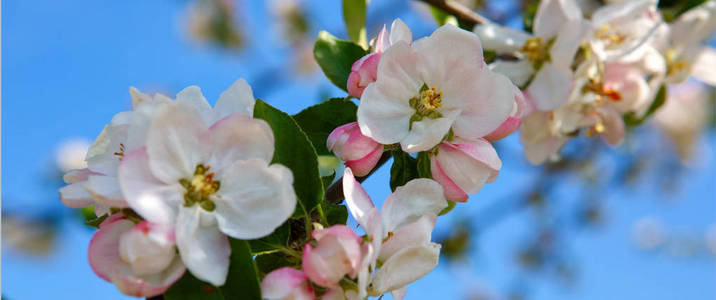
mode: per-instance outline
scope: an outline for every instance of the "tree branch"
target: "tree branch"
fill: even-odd
[[[339,204],[344,198],[342,182],[342,176],[328,188],[325,193],[324,200],[329,203],[335,204]],[[356,178],[358,182],[362,182],[370,176],[379,168],[389,160],[391,156],[391,151],[385,151],[371,172],[365,176]]]
[[[456,17],[460,23],[465,25],[471,28],[478,24],[482,24],[489,23],[488,19],[475,12],[461,4],[455,1],[445,0],[419,0],[430,5]]]

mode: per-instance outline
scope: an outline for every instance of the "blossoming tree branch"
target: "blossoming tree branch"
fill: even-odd
[[[366,0],[344,0],[344,13],[349,40],[341,40],[324,31],[318,35],[313,54],[328,79],[347,93],[345,97],[330,99],[292,116],[254,97],[249,83],[240,78],[211,106],[197,86],[187,87],[172,98],[161,94],[149,95],[130,87],[133,109],[119,113],[104,127],[86,155],[88,167],[65,174],[66,186],[60,190],[62,203],[74,208],[93,206],[97,218],[87,224],[99,228],[89,244],[89,262],[95,273],[129,296],[174,299],[363,299],[390,293],[395,300],[410,296],[407,286],[437,267],[441,246],[430,241],[436,219],[481,190],[484,184],[496,181],[503,162],[492,144],[518,130],[527,160],[535,164],[559,159],[560,149],[575,135],[598,136],[613,146],[623,141],[629,128],[640,124],[664,104],[669,87],[692,76],[707,84],[716,85],[716,51],[703,45],[716,29],[716,1],[706,1],[666,22],[655,1],[639,0],[606,5],[586,16],[574,0],[541,0],[528,32],[500,26],[451,1],[429,1],[444,23],[427,37],[415,38],[408,26],[398,18],[369,40],[365,30]],[[359,182],[392,157],[390,183],[393,193],[377,208]],[[322,158],[333,155],[345,163],[344,170],[321,177]],[[358,229],[345,226],[349,214],[359,223]]]

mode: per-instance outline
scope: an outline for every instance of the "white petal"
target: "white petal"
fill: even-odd
[[[712,48],[708,47],[703,47],[702,51],[698,55],[693,65],[692,75],[699,80],[712,86],[716,86],[716,50]]]
[[[146,148],[149,158],[149,165],[155,177],[166,183],[174,183],[183,178],[192,178],[197,164],[206,163],[211,151],[210,136],[208,127],[194,107],[180,104],[171,104],[164,107],[158,114],[152,122],[147,133],[147,144]]]
[[[375,208],[370,198],[360,184],[355,178],[350,168],[346,168],[343,176],[342,183],[343,191],[345,198],[346,204],[351,214],[366,231],[368,226],[367,217],[368,212]]]
[[[182,205],[183,200],[184,188],[177,183],[173,184],[166,184],[154,177],[148,166],[148,157],[145,149],[138,149],[125,156],[119,167],[118,174],[119,184],[125,199],[136,212],[147,220],[157,223],[166,224],[173,224],[175,220],[177,212],[177,208]]]
[[[86,181],[79,181],[65,186],[59,190],[60,196],[60,200],[67,206],[73,208],[80,208],[88,206],[94,203],[93,197],[86,191],[85,186]]]
[[[582,18],[582,12],[575,0],[545,0],[541,1],[534,18],[534,34],[548,40],[552,38],[570,21]]]
[[[408,135],[402,140],[400,142],[402,149],[407,152],[412,153],[429,150],[437,145],[447,134],[455,119],[457,112],[447,114],[443,117],[435,119],[425,118],[422,120],[417,122],[413,122],[412,127]]]
[[[488,23],[486,24],[479,24],[474,29],[474,33],[478,35],[484,49],[495,51],[499,54],[517,53],[530,36],[528,33],[492,23]]]
[[[420,246],[404,249],[394,255],[387,261],[383,265],[378,271],[372,281],[371,290],[368,295],[375,296],[391,291],[399,289],[429,273],[437,266],[440,248],[438,244],[431,243]]]
[[[389,48],[381,57],[378,67],[378,79],[375,83],[369,84],[363,92],[357,114],[358,122],[363,134],[383,144],[390,144],[397,143],[409,133],[409,120],[414,111],[409,104],[409,99],[417,95],[422,84],[419,80],[415,67],[418,55],[406,44],[400,43]]]
[[[394,232],[393,236],[387,239],[380,248],[379,259],[384,262],[400,250],[411,247],[428,243],[430,240],[437,216],[433,214],[426,214],[415,221]]]
[[[212,110],[211,106],[207,101],[203,95],[200,88],[197,86],[189,86],[178,93],[176,97],[176,102],[194,107],[199,111],[203,119],[209,124],[212,120]]]
[[[271,128],[265,121],[258,119],[253,119],[244,115],[238,114],[233,114],[217,122],[209,129],[211,134],[211,141],[213,150],[211,162],[212,170],[219,172],[233,164],[235,161],[253,159],[258,159],[267,162],[271,161],[274,153],[274,137]]]
[[[480,40],[475,34],[458,28],[450,24],[446,24],[437,29],[428,37],[418,40],[413,43],[413,48],[417,51],[418,57],[416,68],[425,84],[431,87],[435,87],[440,90],[442,84],[454,78],[470,73],[470,70],[477,70],[481,69],[484,62],[482,53],[483,51]],[[381,75],[378,75],[379,81]]]
[[[221,179],[221,185],[214,200],[216,207],[215,213],[219,228],[228,235],[240,239],[255,239],[268,235],[284,222],[294,212],[296,205],[296,197],[293,187],[293,176],[290,170],[282,165],[276,164],[268,166],[266,161],[253,159],[237,162],[227,169]]]
[[[213,115],[212,122],[216,122],[224,118],[229,115],[236,113],[239,113],[250,117],[253,116],[253,111],[255,100],[251,87],[248,84],[243,78],[240,78],[221,94],[213,109]]]
[[[130,87],[130,90],[129,88],[132,103],[133,109],[136,109],[140,103],[145,102],[151,101],[152,97],[150,95],[140,92],[139,90],[134,87]]]
[[[85,185],[86,190],[92,195],[99,204],[106,205],[113,207],[123,208],[128,206],[121,192],[117,177],[100,175],[90,175]]]
[[[472,91],[473,96],[473,100],[469,102],[469,106],[465,107],[454,123],[453,128],[455,134],[460,137],[471,139],[480,138],[492,132],[500,126],[509,116],[514,106],[515,87],[508,78],[503,75],[492,72],[484,68],[479,76],[479,83],[472,86],[464,87],[467,91]]]
[[[398,18],[393,21],[391,26],[389,38],[390,44],[393,45],[401,41],[410,44],[412,41],[412,34],[410,30],[406,24],[402,22],[403,21]]]
[[[384,202],[381,213],[381,221],[386,235],[388,231],[394,231],[406,225],[415,221],[425,214],[432,214],[437,215],[441,210],[447,206],[442,187],[435,181],[423,178],[409,181],[406,185],[397,188]]]
[[[572,63],[575,55],[590,28],[590,23],[582,18],[570,21],[561,28],[560,28],[559,33],[550,49],[550,57],[553,64],[559,67],[567,69],[571,68]]]
[[[473,194],[478,192],[484,184],[494,178],[501,167],[501,162],[495,150],[490,143],[482,139],[474,141],[456,144],[443,144],[436,156],[442,170],[462,190],[468,194]]]
[[[176,228],[176,237],[177,247],[184,263],[193,275],[216,286],[220,286],[224,284],[228,273],[229,263],[229,258],[231,251],[230,245],[227,237],[220,231],[212,214],[195,205],[189,208],[182,206],[179,211]]]
[[[716,1],[707,1],[696,7],[691,9],[679,16],[680,17],[671,24],[671,38],[674,44],[683,47],[687,47],[691,45],[697,44],[711,37],[716,29]]]
[[[132,123],[129,126],[127,136],[127,140],[125,146],[127,151],[132,151],[146,146],[147,136],[151,121],[165,105],[175,102],[171,99],[161,94],[157,94],[149,101],[144,101],[138,104],[134,111]]]
[[[491,71],[507,76],[515,85],[521,86],[525,84],[529,79],[534,72],[534,67],[533,69],[532,63],[527,60],[509,61],[497,60],[489,65]]]
[[[539,110],[544,111],[554,110],[567,102],[572,86],[572,72],[568,69],[560,68],[550,63],[545,63],[535,76],[533,80],[527,88],[527,92]]]
[[[108,175],[115,175],[121,156],[117,155],[125,150],[124,143],[126,143],[129,125],[125,124],[123,125],[112,125],[106,126],[102,132],[95,141],[88,151],[86,159],[88,167],[91,171]]]
[[[391,296],[392,296],[394,300],[402,300],[405,296],[407,293],[407,286],[405,286],[401,288],[396,290],[391,291]]]

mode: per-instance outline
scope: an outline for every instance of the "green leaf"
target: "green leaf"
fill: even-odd
[[[342,125],[356,121],[357,107],[354,103],[343,98],[333,98],[319,104],[311,106],[292,116],[296,122],[306,134],[319,155],[331,155],[326,146],[326,141],[329,134],[336,128]]]
[[[429,152],[420,152],[419,154],[418,152],[417,165],[417,169],[419,178],[427,178],[432,179],[431,168],[430,156]]]
[[[327,32],[321,30],[314,46],[314,57],[328,79],[338,87],[347,92],[347,80],[351,70],[352,64],[369,53],[360,46],[352,42],[338,39]]]
[[[346,224],[348,216],[348,211],[346,205],[339,205],[328,203],[324,203],[323,206],[325,212],[328,225],[330,226],[338,224]]]
[[[260,274],[261,274],[263,278],[264,276],[272,271],[282,267],[291,266],[297,266],[298,262],[290,256],[283,253],[276,253],[266,254],[257,256],[255,261]]]
[[[532,32],[533,28],[534,19],[539,5],[539,1],[534,1],[526,6],[524,9],[523,19],[523,23],[525,31],[530,32]]]
[[[84,224],[95,228],[99,228],[99,226],[108,216],[108,214],[105,214],[101,216],[91,220],[85,221]]]
[[[252,251],[252,253],[257,254],[264,252],[283,248],[287,246],[290,233],[290,226],[288,220],[274,231],[274,232],[267,236],[262,238],[248,241]]]
[[[254,109],[254,117],[265,120],[271,127],[274,135],[275,147],[272,163],[279,163],[289,168],[293,174],[293,184],[300,208],[294,212],[294,217],[300,217],[305,215],[318,205],[323,198],[323,188],[319,172],[316,152],[308,138],[291,116],[275,108],[261,100],[257,100]]]
[[[164,300],[224,300],[224,298],[220,291],[214,286],[208,283],[202,281],[193,276],[189,271],[186,271],[182,278],[175,282],[163,295]]]
[[[637,126],[641,124],[645,121],[654,113],[665,103],[666,99],[666,86],[662,85],[659,89],[652,103],[645,113],[641,118],[632,113],[625,114],[623,117],[624,122],[626,126],[631,127]]]
[[[419,177],[417,167],[417,160],[413,158],[407,153],[400,150],[392,150],[393,160],[393,164],[391,168],[390,188],[394,192],[397,187],[405,185],[409,181]]]
[[[368,49],[365,26],[366,16],[366,0],[343,0],[343,17],[350,40],[360,45],[365,49]]]
[[[230,262],[228,275],[225,284],[219,288],[226,299],[234,299],[261,300],[261,295],[260,284],[257,267],[254,261],[251,249],[248,241],[241,240],[230,238],[231,250]]]
[[[453,15],[449,14],[442,10],[436,7],[432,6],[430,6],[430,10],[438,26],[441,26],[447,24],[458,25],[458,21],[457,20]]]

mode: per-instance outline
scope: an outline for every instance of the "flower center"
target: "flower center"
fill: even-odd
[[[596,30],[594,34],[596,38],[601,40],[605,42],[607,48],[615,47],[619,45],[625,41],[627,37],[623,34],[617,31],[617,27],[615,25],[614,27],[608,24],[605,24]]]
[[[429,87],[424,83],[422,87],[420,88],[418,97],[414,97],[409,100],[410,106],[415,109],[415,114],[411,116],[410,123],[411,129],[413,122],[420,121],[424,118],[427,117],[431,119],[442,117],[442,115],[438,110],[442,105],[442,92],[438,92],[435,87]]]
[[[551,40],[546,43],[539,37],[533,37],[527,39],[524,44],[520,50],[525,56],[527,60],[533,63],[535,70],[539,70],[543,63],[550,60],[549,49],[554,40]]]
[[[178,181],[184,187],[186,191],[184,195],[184,204],[186,207],[190,207],[197,203],[204,209],[208,211],[213,211],[215,208],[215,204],[210,200],[210,196],[216,193],[220,187],[220,181],[214,179],[214,173],[212,172],[208,173],[211,167],[200,164],[196,166],[193,178],[191,180],[183,178]]]

